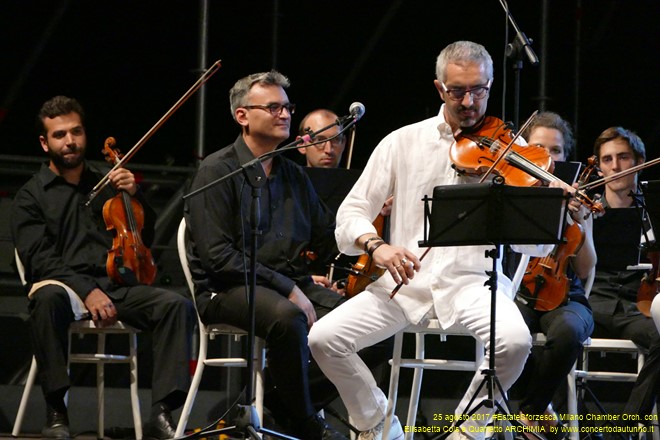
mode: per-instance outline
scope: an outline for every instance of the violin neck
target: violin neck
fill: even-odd
[[[137,234],[138,229],[136,220],[133,212],[131,200],[131,196],[127,192],[122,190],[121,192],[123,204],[125,209],[126,216],[129,227],[132,233]]]

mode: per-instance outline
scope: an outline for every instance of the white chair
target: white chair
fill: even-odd
[[[580,368],[574,371],[573,380],[573,384],[568,383],[575,388],[575,394],[576,398],[575,407],[573,414],[577,414],[577,396],[584,397],[584,390],[577,390],[577,384],[581,382],[586,383],[590,381],[617,382],[635,382],[639,372],[644,364],[645,356],[643,349],[630,340],[624,339],[589,338],[584,344]],[[633,373],[616,371],[596,370],[591,369],[589,359],[591,353],[598,353],[600,357],[604,357],[609,353],[628,353],[632,358],[637,360],[637,372]],[[585,291],[590,294],[594,278],[595,271],[593,271],[590,280],[585,287]],[[660,433],[656,428],[653,433],[654,440],[660,440]],[[658,419],[657,404],[653,411],[656,422]]]
[[[119,321],[108,327],[96,327],[95,322],[90,320],[82,320],[71,323],[69,327],[69,344],[68,364],[75,363],[89,363],[96,364],[98,435],[99,440],[104,438],[104,382],[105,376],[104,365],[111,363],[124,363],[129,365],[130,373],[130,390],[132,410],[136,440],[142,439],[142,428],[137,380],[138,375],[137,366],[137,336],[138,330]],[[19,436],[21,427],[31,390],[35,381],[37,372],[37,364],[33,355],[30,369],[12,431],[12,436]],[[95,353],[72,353],[72,337],[75,333],[81,337],[88,334],[97,335],[97,348]],[[121,354],[106,353],[106,338],[107,334],[120,334],[128,336],[129,348],[129,355]],[[15,251],[15,259],[19,275],[22,283],[26,284],[23,265]]]
[[[226,335],[236,337],[247,336],[247,332],[234,326],[223,324],[203,325],[198,313],[199,339],[199,348],[196,368],[186,400],[181,413],[176,432],[178,438],[184,433],[201,380],[203,371],[205,366],[224,367],[247,367],[247,360],[243,358],[207,358],[208,341],[220,335]],[[264,371],[265,365],[265,341],[260,338],[255,338],[254,357],[255,373],[253,379],[255,394],[255,406],[260,420],[263,420]],[[188,264],[186,250],[186,224],[184,218],[179,225],[177,236],[177,245],[180,262],[194,303],[195,302],[194,287],[190,270]]]
[[[464,371],[477,371],[484,359],[485,353],[484,343],[462,326],[454,326],[447,330],[442,329],[437,319],[432,319],[425,325],[411,325],[395,335],[388,396],[388,401],[385,419],[386,420],[383,438],[387,438],[396,406],[399,378],[401,368],[414,368],[406,425],[415,427],[423,373],[424,369],[437,370]],[[425,335],[438,335],[441,342],[445,342],[449,336],[473,337],[475,345],[474,359],[466,360],[430,359],[425,358]],[[402,357],[403,338],[405,333],[411,333],[415,335],[415,357],[407,359]],[[408,440],[412,438],[413,432],[406,432],[404,437]]]
[[[482,341],[464,327],[456,325],[448,329],[442,329],[436,319],[432,319],[425,325],[412,325],[395,335],[388,399],[384,437],[389,433],[392,418],[395,413],[399,378],[401,368],[414,368],[406,425],[414,427],[416,418],[421,389],[422,378],[424,369],[458,371],[477,371],[484,360],[485,352],[485,346]],[[445,342],[448,336],[472,337],[474,341],[474,359],[462,360],[436,359],[425,359],[425,336],[429,334],[440,335],[440,342]],[[401,358],[404,333],[415,333],[415,357],[408,359]],[[516,291],[521,282],[530,258],[523,254],[512,279],[512,291]],[[577,411],[577,405],[575,389],[575,379],[572,371],[569,375],[569,409],[573,406]],[[535,333],[533,340],[538,344],[544,342],[544,335]],[[413,432],[405,432],[405,440],[413,438]]]

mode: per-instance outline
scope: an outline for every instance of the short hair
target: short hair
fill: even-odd
[[[285,89],[289,87],[290,83],[289,79],[282,74],[272,69],[271,71],[252,74],[237,81],[231,89],[229,93],[230,103],[230,108],[232,116],[236,121],[235,113],[236,109],[247,104],[247,96],[252,87],[256,84],[265,85],[274,85],[279,86]]]
[[[487,50],[480,44],[468,41],[457,41],[444,48],[437,57],[436,66],[436,76],[437,80],[443,82],[446,78],[446,69],[448,64],[466,62],[484,64],[489,81],[493,79],[493,62],[491,57]]]
[[[83,126],[85,117],[82,105],[75,99],[60,95],[50,99],[44,103],[38,113],[36,124],[38,135],[47,136],[47,130],[44,123],[44,119],[49,118],[51,119],[60,116],[74,112],[79,115]]]
[[[329,118],[334,119],[338,119],[337,113],[336,115],[332,110],[320,108],[322,109],[317,109],[310,112],[303,118],[299,125],[298,130],[299,135],[303,135],[307,134],[305,130],[307,121],[311,116],[316,114],[320,114]],[[340,125],[338,125],[340,131],[344,128]]]
[[[529,140],[529,136],[536,128],[541,127],[558,130],[561,133],[564,140],[564,154],[567,159],[570,156],[573,150],[575,144],[572,129],[569,123],[556,113],[548,111],[544,111],[537,114],[521,135],[524,139]]]
[[[594,145],[594,153],[599,161],[600,157],[600,150],[602,145],[610,141],[618,139],[624,140],[631,148],[634,154],[637,163],[643,162],[646,158],[645,147],[643,142],[639,136],[634,132],[619,126],[615,126],[606,129],[596,138]]]

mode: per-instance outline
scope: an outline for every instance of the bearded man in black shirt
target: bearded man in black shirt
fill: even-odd
[[[106,186],[87,207],[85,203],[92,188],[105,174],[85,161],[86,138],[83,107],[74,99],[58,95],[43,104],[38,116],[41,146],[50,159],[15,195],[11,213],[11,228],[13,241],[25,270],[29,301],[31,339],[47,407],[47,423],[42,432],[45,438],[70,438],[69,423],[64,397],[70,385],[67,369],[68,340],[67,335],[69,324],[76,319],[91,318],[100,327],[120,320],[138,329],[152,331],[154,368],[151,417],[144,428],[144,438],[166,439],[174,437],[175,429],[170,412],[183,404],[189,385],[188,365],[194,310],[191,301],[174,292],[145,285],[119,286],[109,278],[106,269],[107,250],[112,247],[113,235],[106,228],[102,213],[104,203],[122,190],[135,197],[143,204],[145,219],[141,237],[148,246],[153,238],[155,215],[140,193],[133,174],[125,168],[118,168],[109,174],[110,185]]]

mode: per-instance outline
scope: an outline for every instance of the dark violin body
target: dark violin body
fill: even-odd
[[[365,253],[359,257],[357,262],[352,266],[353,272],[348,275],[346,286],[346,296],[350,298],[361,292],[370,284],[378,279],[384,273],[385,269],[377,267],[372,257]],[[385,217],[379,214],[373,223],[376,230],[377,235],[383,236],[385,227]]]
[[[106,201],[103,207],[103,215],[107,229],[114,232],[112,247],[108,252],[106,263],[106,268],[108,275],[116,284],[123,285],[152,284],[156,276],[156,266],[150,249],[142,243],[141,232],[144,226],[144,210],[141,204],[134,198],[124,191],[120,191],[116,196]],[[113,150],[114,138],[107,138],[103,153],[114,162],[118,159],[118,153]]]
[[[660,251],[652,251],[647,253],[647,257],[652,261],[652,268],[649,272],[645,274],[638,290],[637,301],[637,307],[641,313],[651,318],[651,313],[650,311],[653,300],[660,291],[660,287],[659,283],[660,277]]]
[[[585,237],[583,229],[579,223],[575,222],[566,228],[564,235],[564,241],[556,246],[548,256],[532,258],[528,265],[523,278],[518,295],[525,299],[532,308],[539,311],[548,311],[553,310],[567,302],[571,281],[566,275],[569,262],[577,253],[584,242]]]
[[[536,146],[521,146],[514,144],[502,159],[501,156],[506,146],[512,141],[511,130],[506,123],[496,117],[486,116],[478,126],[468,131],[461,131],[455,135],[456,141],[450,149],[450,157],[456,169],[460,172],[469,175],[480,176],[489,171],[492,165],[498,160],[492,172],[504,178],[506,184],[517,186],[533,186],[538,185],[546,179],[542,176],[552,172],[554,162],[545,148]]]

